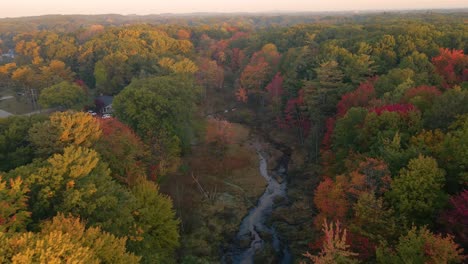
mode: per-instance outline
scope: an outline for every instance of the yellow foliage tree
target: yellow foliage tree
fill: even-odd
[[[98,123],[94,117],[87,113],[79,112],[75,112],[70,111],[66,112],[59,112],[51,115],[50,120],[53,126],[58,127],[60,131],[59,141],[63,142],[63,143],[77,146],[90,147],[99,139],[101,135],[101,131]]]
[[[68,217],[60,214],[49,221],[44,223],[41,232],[37,233],[22,233],[11,237],[7,237],[2,233],[0,233],[0,262],[22,263],[123,263],[139,263],[140,258],[131,253],[126,252],[126,238],[119,238],[102,231],[99,227],[85,228],[84,224],[78,218]]]

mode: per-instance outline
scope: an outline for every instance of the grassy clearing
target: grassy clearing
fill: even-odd
[[[22,97],[15,97],[15,98],[3,100],[0,100],[0,109],[11,113],[17,115],[25,114],[30,112],[33,111],[31,104],[26,101],[26,98]]]

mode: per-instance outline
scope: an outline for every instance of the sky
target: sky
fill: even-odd
[[[213,12],[262,12],[281,11],[285,12],[300,11],[354,11],[358,10],[425,9],[448,8],[464,8],[468,7],[468,0],[231,0],[227,1],[223,0],[1,0],[0,7],[0,17],[11,17],[32,16],[50,14],[133,14],[144,15],[149,14],[172,13]]]

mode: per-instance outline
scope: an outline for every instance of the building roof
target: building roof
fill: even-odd
[[[114,97],[112,96],[99,96],[94,100],[99,101],[105,105],[103,106],[107,106],[112,104],[113,100]]]

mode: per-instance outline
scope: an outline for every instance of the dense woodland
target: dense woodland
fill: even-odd
[[[254,204],[265,184],[258,177],[257,159],[248,142],[254,137],[261,136],[291,149],[291,162],[288,174],[288,201],[279,201],[269,220],[289,246],[295,263],[464,263],[468,240],[468,13],[460,11],[424,13],[253,15],[145,16],[49,16],[0,20],[0,54],[14,51],[15,57],[2,56],[0,63],[0,97],[10,95],[49,110],[48,114],[18,115],[0,119],[0,263],[219,263],[236,233],[241,219]],[[87,110],[99,111],[94,99],[100,95],[113,95],[114,118],[93,117]],[[266,246],[255,258],[255,263],[278,263],[273,249]]]

